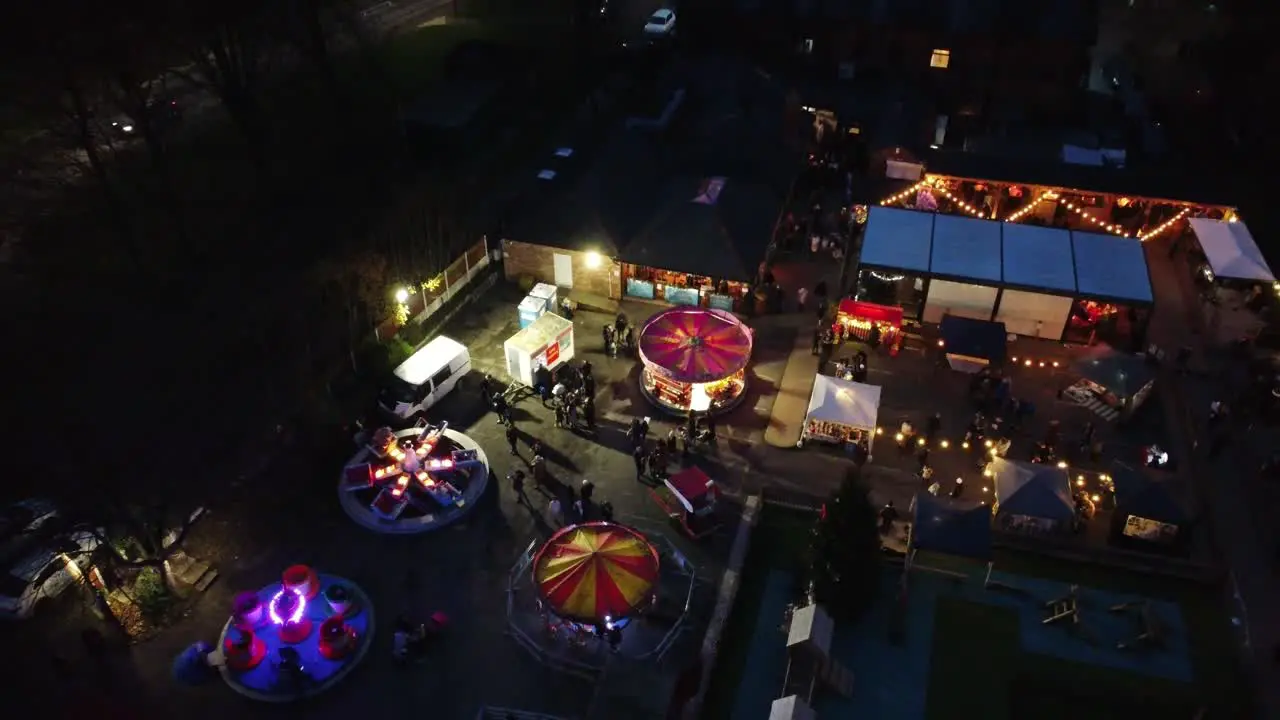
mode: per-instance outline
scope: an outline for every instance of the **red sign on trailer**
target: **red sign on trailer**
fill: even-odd
[[[545,363],[547,367],[553,366],[559,358],[560,351],[558,343],[554,343],[547,347],[545,354]]]

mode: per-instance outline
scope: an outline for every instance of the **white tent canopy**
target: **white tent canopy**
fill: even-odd
[[[1191,218],[1190,224],[1208,260],[1211,269],[1216,276],[1226,278],[1272,282],[1276,279],[1245,223],[1237,221],[1233,222],[1203,218]]]
[[[881,387],[841,379],[820,374],[816,376],[805,421],[829,422],[871,431],[876,427],[881,393]]]

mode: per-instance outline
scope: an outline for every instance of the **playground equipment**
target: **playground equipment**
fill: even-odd
[[[1042,620],[1042,624],[1049,625],[1066,622],[1076,626],[1080,623],[1078,585],[1071,585],[1067,595],[1046,602],[1044,606],[1047,610],[1046,617]]]
[[[1160,619],[1151,603],[1145,600],[1137,600],[1110,606],[1109,611],[1113,613],[1130,615],[1135,621],[1135,634],[1131,639],[1118,641],[1116,645],[1117,649],[1123,651],[1142,651],[1156,649],[1161,650],[1165,649],[1165,640],[1167,636],[1167,626]]]
[[[846,697],[853,697],[854,675],[849,669],[830,656],[831,639],[834,633],[834,622],[826,611],[818,604],[810,604],[793,611],[787,631],[788,666],[784,683],[784,694],[802,691],[807,702],[812,703],[815,692],[819,683]],[[793,683],[802,686],[793,691]]]

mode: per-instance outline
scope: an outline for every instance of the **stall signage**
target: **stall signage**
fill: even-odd
[[[546,364],[549,368],[558,361],[560,354],[559,344],[555,343],[548,347],[545,354]]]

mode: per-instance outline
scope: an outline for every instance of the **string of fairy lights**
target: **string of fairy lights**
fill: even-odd
[[[1131,237],[1120,225],[1107,223],[1090,214],[1081,206],[1069,201],[1063,201],[1062,206],[1074,213],[1081,218],[1091,223],[1095,226],[1106,231],[1121,237]]]
[[[901,191],[884,199],[880,203],[881,206],[894,205],[904,201],[911,197],[921,189],[930,184],[930,179],[924,179]]]
[[[1175,215],[1147,233],[1139,235],[1139,240],[1144,242],[1154,237],[1159,235],[1172,227],[1177,223],[1187,217],[1191,211],[1190,207],[1185,207]]]
[[[1110,473],[1073,468],[1065,461],[1057,461],[1056,467],[1068,473],[1072,477],[1072,485],[1080,491],[1087,493],[1093,503],[1101,502],[1105,494],[1114,493],[1114,484]],[[1002,457],[1002,452],[1007,450],[1007,442],[1004,446],[991,439],[984,439],[982,443],[983,451],[993,459]],[[910,447],[907,436],[900,431],[894,434],[895,442],[904,447]],[[936,449],[949,450],[954,445],[949,439],[943,438],[936,441]],[[911,444],[918,448],[922,449],[931,444],[924,436],[917,436]],[[983,478],[989,481],[994,479],[996,473],[988,466],[982,471]],[[957,445],[963,452],[974,449],[968,440],[963,440]],[[876,436],[884,436],[885,427],[876,427],[875,432]],[[990,494],[992,490],[989,484],[980,488],[984,494]]]
[[[1135,235],[1131,234],[1118,224],[1106,222],[1089,213],[1087,207],[1064,199],[1060,205],[1097,229],[1122,237],[1134,237],[1144,242],[1160,235],[1172,228],[1191,214],[1193,208],[1185,207],[1156,227],[1146,232]],[[974,217],[981,219],[989,219],[984,210],[961,199],[939,183],[937,177],[926,177],[903,190],[881,200],[880,206],[894,205],[908,200],[914,196],[922,189],[928,188],[951,200],[957,207]],[[1059,199],[1060,194],[1051,190],[1043,193],[1008,216],[1003,222],[1019,222],[1033,212],[1044,202]]]
[[[1041,194],[1029,203],[1016,211],[1006,218],[1005,222],[1018,222],[1036,209],[1043,202],[1057,197],[1056,193],[1050,191]]]
[[[970,204],[962,200],[944,187],[940,186],[933,186],[932,189],[938,192],[950,200],[957,206],[972,216],[981,219],[986,219],[987,217],[981,209]]]

